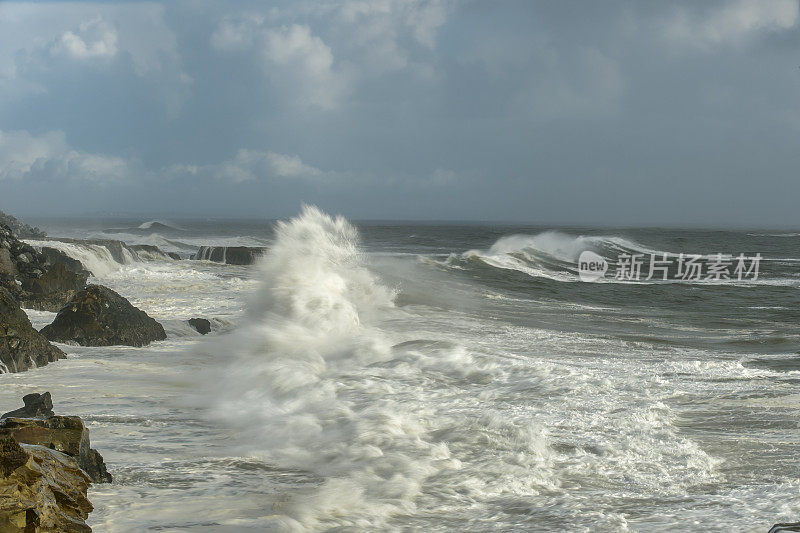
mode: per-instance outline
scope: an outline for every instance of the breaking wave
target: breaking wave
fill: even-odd
[[[381,319],[394,309],[394,292],[381,285],[365,266],[356,229],[341,217],[332,218],[313,207],[305,207],[301,215],[276,227],[276,239],[261,263],[261,286],[249,303],[247,321],[223,342],[225,353],[234,353],[216,394],[218,402],[212,409],[219,418],[236,426],[244,438],[242,445],[248,452],[286,469],[300,469],[322,482],[311,492],[296,496],[280,508],[275,526],[290,529],[315,529],[337,525],[379,526],[387,516],[413,513],[424,480],[440,470],[458,467],[445,444],[429,441],[426,417],[395,400],[372,370],[393,359],[393,340],[380,327]]]
[[[534,277],[541,277],[561,281],[577,281],[577,260],[582,251],[591,250],[609,259],[623,253],[664,253],[649,248],[630,240],[614,236],[574,236],[557,231],[548,231],[534,235],[511,235],[500,238],[487,250],[470,250],[459,255],[451,254],[444,263],[448,266],[460,268],[476,263],[489,265],[496,268],[519,271]]]

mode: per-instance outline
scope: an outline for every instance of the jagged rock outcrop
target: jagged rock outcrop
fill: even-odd
[[[41,239],[46,237],[46,233],[37,227],[33,227],[20,221],[11,215],[0,211],[0,224],[8,226],[9,228],[16,237],[20,239]]]
[[[210,333],[211,329],[211,324],[208,319],[200,318],[192,318],[187,321],[196,331],[203,335]]]
[[[11,436],[0,437],[0,531],[7,533],[23,533],[46,532],[80,533],[91,532],[91,528],[84,522],[94,508],[86,495],[91,480],[73,458],[58,451],[37,445],[20,444]]]
[[[57,311],[78,291],[85,286],[89,274],[86,270],[75,271],[54,256],[53,260],[15,237],[9,227],[0,225],[0,287],[4,287],[22,307],[42,310]]]
[[[86,346],[126,345],[140,347],[154,341],[166,339],[166,335],[163,326],[111,289],[100,285],[90,285],[74,296],[69,303],[59,311],[53,323],[42,329],[41,333],[49,340],[58,342],[73,343]]]
[[[71,257],[61,250],[47,246],[42,246],[37,249],[42,254],[49,265],[53,265],[61,262],[66,268],[73,272],[80,274],[86,274],[87,277],[93,274],[79,260]]]
[[[38,445],[58,451],[74,458],[94,483],[107,483],[112,481],[112,476],[108,473],[105,463],[99,453],[90,447],[89,430],[85,426],[81,418],[77,416],[68,416],[53,415],[43,418],[33,418],[9,417],[0,419],[0,437],[13,437],[18,443]]]
[[[54,346],[41,334],[33,328],[25,312],[19,307],[17,302],[5,288],[0,287],[0,372],[21,372],[34,367],[43,366],[66,356],[61,350]]]
[[[246,265],[253,264],[263,255],[266,250],[264,247],[233,247],[219,246],[215,247],[207,246],[201,246],[197,253],[192,255],[190,259],[203,260],[235,265]]]
[[[0,419],[11,417],[28,418],[46,418],[54,415],[51,395],[48,391],[42,394],[34,393],[28,394],[23,397],[24,406],[15,410],[3,414]]]
[[[44,274],[37,278],[28,279],[23,282],[22,288],[28,293],[22,297],[21,304],[27,308],[50,311],[58,311],[65,305],[80,291],[87,285],[88,273],[76,273],[69,269],[62,263],[57,263],[49,266]]]

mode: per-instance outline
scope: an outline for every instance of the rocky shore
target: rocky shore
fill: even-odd
[[[100,454],[90,447],[89,431],[80,417],[54,415],[50,393],[25,395],[23,407],[0,416],[0,528],[4,532],[90,532],[91,528],[85,522],[93,508],[86,494],[91,483],[110,483],[112,479]]]

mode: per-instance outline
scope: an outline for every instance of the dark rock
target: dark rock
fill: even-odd
[[[110,483],[112,479],[101,456],[97,451],[90,448],[89,431],[79,416],[66,416],[54,415],[47,418],[25,418],[11,417],[0,419],[0,437],[13,437],[18,443],[38,445],[58,451],[76,459],[79,465],[89,476],[94,483]]]
[[[46,338],[33,328],[25,312],[19,307],[17,302],[6,289],[0,287],[0,372],[19,372],[50,363],[66,356],[61,350],[50,344]]]
[[[193,318],[188,320],[188,323],[198,332],[203,335],[210,333],[211,329],[211,324],[209,320],[202,318]]]
[[[128,264],[137,257],[136,251],[125,243],[119,240],[107,239],[82,239],[60,238],[52,238],[51,240],[81,245],[93,245],[103,247],[108,250],[115,262],[122,264]]]
[[[87,495],[90,479],[79,467],[75,459],[57,451],[36,445],[21,445],[12,438],[6,437],[0,440],[0,531],[10,533],[60,532],[65,533],[91,533],[91,528],[84,522],[93,509]]]
[[[0,438],[0,477],[5,478],[11,475],[14,471],[27,462],[28,456],[22,449],[19,444],[11,437],[8,436]]]
[[[9,227],[15,237],[19,239],[42,239],[46,237],[46,233],[36,227],[33,227],[20,221],[13,216],[0,211],[0,223]]]
[[[255,263],[260,256],[265,252],[266,248],[262,247],[211,247],[201,246],[196,254],[193,254],[192,259],[213,261],[227,264],[240,265],[247,265]]]
[[[779,523],[772,526],[768,533],[789,533],[800,532],[800,522],[796,522],[794,523]]]
[[[50,311],[58,311],[65,305],[80,291],[86,286],[88,273],[77,273],[67,268],[64,263],[57,263],[50,266],[40,278],[28,278],[22,283],[22,288],[30,294],[21,297],[21,304],[28,308]]]
[[[131,245],[130,248],[136,252],[139,258],[144,259],[156,260],[159,259],[165,259],[169,256],[158,247],[154,245],[147,245],[141,244],[139,245]]]
[[[42,329],[41,333],[50,340],[58,342],[72,342],[85,346],[129,345],[139,347],[144,346],[153,341],[166,339],[166,334],[162,326],[143,311],[133,306],[123,297],[109,288],[99,285],[89,285],[82,291],[75,295],[69,303],[59,311],[53,323]]]
[[[66,268],[73,272],[80,274],[86,274],[88,276],[93,274],[78,260],[71,257],[61,250],[52,247],[42,246],[39,251],[44,256],[46,261],[49,265],[53,265],[59,263],[63,264]]]
[[[85,285],[89,272],[80,267],[79,271],[73,268],[75,260],[64,261],[53,252],[46,255],[14,237],[9,227],[0,225],[0,286],[6,289],[21,307],[53,311],[57,311],[79,290]]]
[[[54,415],[51,396],[49,392],[42,393],[44,394],[33,393],[23,396],[24,407],[3,414],[0,419],[10,417],[33,418],[46,418]]]

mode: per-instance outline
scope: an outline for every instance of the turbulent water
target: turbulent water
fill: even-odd
[[[672,230],[554,230],[550,228],[467,225],[352,224],[310,208],[291,220],[279,224],[206,221],[34,221],[52,236],[120,239],[132,244],[153,244],[186,257],[200,246],[269,246],[259,265],[235,266],[199,261],[131,257],[122,262],[76,244],[59,244],[65,252],[88,263],[98,282],[112,287],[165,325],[169,339],[144,348],[62,346],[70,358],[26,373],[1,375],[0,399],[10,410],[26,392],[51,390],[57,412],[81,415],[90,425],[93,443],[105,457],[116,481],[90,489],[95,510],[88,521],[95,531],[295,531],[350,527],[354,530],[695,531],[765,531],[775,522],[800,520],[800,310],[800,234],[791,232],[727,232]],[[620,253],[762,253],[759,279],[739,282],[579,282],[575,261],[584,249],[611,258]],[[213,334],[203,338],[184,322],[193,316],[212,318]],[[28,312],[37,327],[50,322],[53,313]]]

